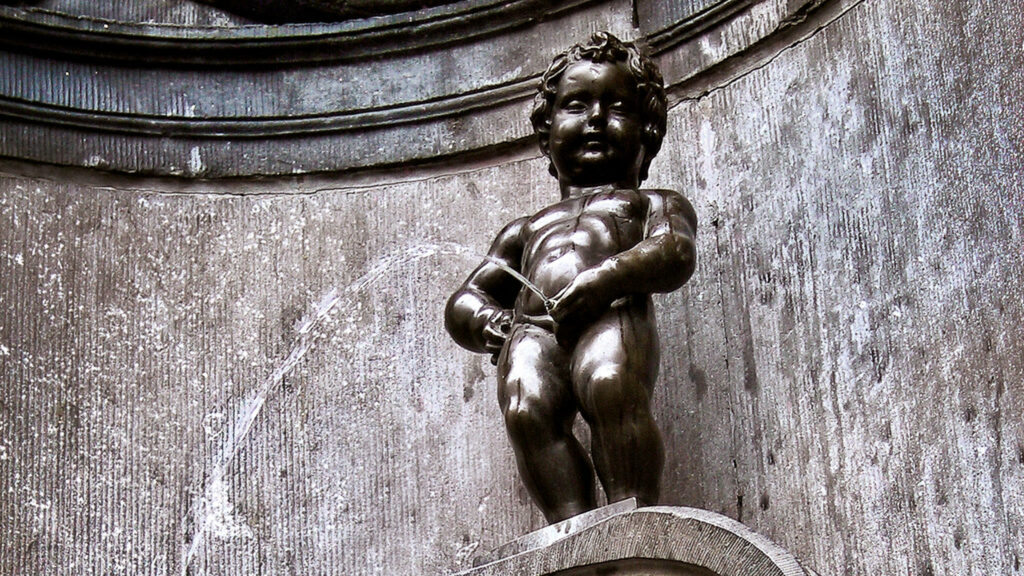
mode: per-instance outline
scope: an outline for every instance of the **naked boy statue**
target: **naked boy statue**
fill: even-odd
[[[531,120],[561,189],[561,200],[530,216],[512,221],[499,232],[486,259],[451,297],[446,308],[446,329],[460,345],[472,351],[491,354],[498,368],[498,396],[522,480],[551,524],[595,508],[594,469],[610,502],[636,497],[642,506],[657,504],[664,455],[661,438],[649,406],[659,364],[659,345],[650,293],[674,291],[694,272],[696,215],[688,201],[675,191],[638,189],[661,143],[666,127],[666,99],[660,72],[637,48],[606,33],[596,33],[589,44],[575,46],[556,57],[542,79]],[[578,411],[591,428],[593,465],[571,429]],[[517,271],[545,297],[531,290],[501,266]]]

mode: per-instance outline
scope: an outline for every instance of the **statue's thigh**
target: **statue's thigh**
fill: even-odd
[[[556,341],[552,332],[527,324],[519,324],[514,326],[509,336],[509,340],[499,359],[498,368],[498,398],[503,412],[514,406],[518,410],[527,410],[554,416],[575,413],[575,406],[569,378],[569,357]]]
[[[574,391],[585,414],[589,410],[600,410],[602,405],[613,405],[623,403],[640,403],[645,405],[651,394],[657,375],[659,359],[659,349],[656,328],[650,309],[646,307],[621,307],[611,309],[584,332],[573,353],[571,365],[571,375]]]

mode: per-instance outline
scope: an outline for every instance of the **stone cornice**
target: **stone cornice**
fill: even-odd
[[[538,78],[554,54],[599,28],[625,38],[644,37],[670,86],[689,82],[788,25],[794,14],[818,3],[795,4],[787,0],[694,0],[690,6],[640,3],[648,11],[638,16],[630,0],[520,1],[467,0],[417,12],[336,23],[205,27],[117,22],[0,6],[0,157],[143,174],[213,178],[361,170],[416,163],[520,145],[533,136],[527,119]]]
[[[63,58],[120,64],[167,65],[205,67],[283,66],[334,63],[382,57],[411,51],[439,49],[456,42],[465,42],[497,34],[564,13],[601,0],[464,0],[460,2],[414,12],[329,23],[228,26],[187,26],[153,23],[120,22],[95,18],[81,17],[51,11],[0,6],[0,47]]]

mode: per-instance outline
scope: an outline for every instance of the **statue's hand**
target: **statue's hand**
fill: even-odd
[[[551,299],[548,311],[556,325],[556,338],[564,345],[575,340],[584,328],[596,320],[608,307],[615,298],[596,267],[581,272],[570,283]]]
[[[497,365],[498,358],[503,348],[511,329],[512,319],[512,311],[505,309],[496,309],[491,314],[486,324],[483,329],[483,336],[485,348],[487,353],[491,354],[491,363]]]

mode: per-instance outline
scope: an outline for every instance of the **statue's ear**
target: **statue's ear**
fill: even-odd
[[[539,147],[545,157],[549,158],[549,163],[548,170],[550,174],[556,178],[560,177],[554,164],[550,159],[550,154],[549,133],[547,129],[542,131],[538,132]],[[545,126],[550,127],[550,122]]]

